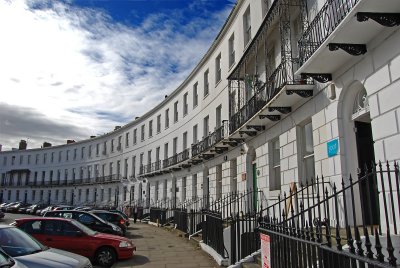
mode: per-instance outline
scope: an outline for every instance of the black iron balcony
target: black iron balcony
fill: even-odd
[[[105,177],[103,176],[99,176],[101,177],[96,177],[95,180],[96,183],[104,183],[105,181]]]
[[[74,185],[81,185],[83,183],[83,179],[75,179],[74,181]]]
[[[89,185],[87,184],[92,184],[92,179],[90,178],[86,178],[84,179],[83,180],[83,184]]]
[[[360,0],[331,0],[326,2],[309,26],[302,36],[299,41],[300,59],[301,64],[304,64],[314,53],[322,44],[332,32],[333,32],[346,16]]]
[[[167,168],[175,165],[179,163],[189,159],[189,149],[186,149],[181,152],[182,153],[176,154],[164,160],[163,161],[163,168]]]
[[[139,171],[139,175],[147,175],[155,173],[160,171],[162,166],[161,165],[161,159],[150,164],[144,165],[141,166]]]
[[[258,113],[272,100],[276,97],[285,86],[303,87],[303,85],[313,85],[313,81],[309,79],[302,79],[293,75],[293,71],[298,68],[298,59],[293,59],[284,61],[274,70],[265,83],[259,81],[255,83],[253,89],[255,93],[236,113],[231,116],[229,124],[230,135],[237,130]]]
[[[144,165],[140,165],[139,170],[139,175],[141,175],[145,174],[145,166]]]
[[[211,149],[218,143],[222,141],[228,134],[228,121],[224,120],[221,126],[215,129],[215,131],[211,133],[202,140],[196,144],[192,145],[192,157],[196,156]]]

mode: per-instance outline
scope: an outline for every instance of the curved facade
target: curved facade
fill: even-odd
[[[398,25],[385,25],[372,19],[362,19],[363,14],[377,12],[400,12],[400,5],[397,0],[385,0],[377,6],[374,0],[336,0],[332,1],[292,0],[239,0],[207,53],[185,81],[160,104],[136,120],[105,135],[64,145],[37,149],[6,151],[0,153],[0,171],[1,177],[0,200],[5,201],[21,200],[33,203],[112,205],[121,206],[135,203],[144,206],[177,206],[200,196],[215,200],[230,192],[261,188],[264,202],[273,202],[281,192],[314,177],[323,175],[327,181],[334,182],[357,172],[358,168],[372,161],[394,161],[400,158],[398,147],[400,140],[399,101],[394,92],[399,85],[400,34]]]

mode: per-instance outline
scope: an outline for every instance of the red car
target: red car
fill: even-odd
[[[127,259],[132,257],[136,248],[132,241],[124,237],[96,232],[77,221],[72,219],[58,218],[50,218],[37,217],[33,218],[24,218],[18,219],[12,224],[31,235],[45,245],[50,247],[64,250],[88,257],[101,266],[109,267],[119,259]]]

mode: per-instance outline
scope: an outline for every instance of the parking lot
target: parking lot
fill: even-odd
[[[186,238],[181,237],[176,234],[165,229],[142,223],[133,224],[133,220],[128,228],[127,237],[133,240],[137,248],[134,258],[117,262],[113,267],[137,267],[156,268],[189,267],[219,267],[212,258],[200,249],[199,249],[197,245],[191,242]],[[0,220],[0,224],[10,224],[16,219],[26,217],[34,217],[31,215],[6,213],[5,219]]]

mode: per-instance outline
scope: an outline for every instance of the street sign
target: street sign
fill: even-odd
[[[261,233],[260,235],[261,245],[261,254],[262,268],[269,268],[271,267],[271,263],[270,244],[270,236]]]

